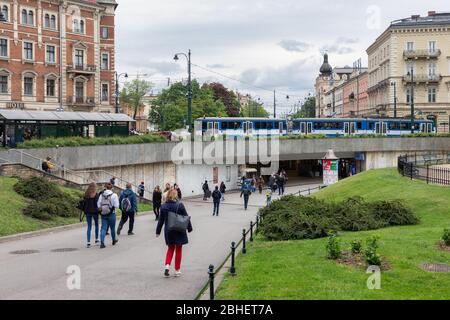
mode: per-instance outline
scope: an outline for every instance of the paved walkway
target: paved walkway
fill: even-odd
[[[243,228],[247,228],[250,221],[254,220],[259,206],[264,204],[265,196],[257,194],[251,197],[248,211],[243,210],[242,201],[237,193],[231,193],[226,195],[226,200],[221,206],[220,217],[212,217],[212,203],[196,199],[185,201],[187,209],[192,218],[194,232],[189,235],[190,244],[184,247],[183,254],[182,277],[178,278],[171,277],[167,279],[162,276],[166,248],[163,237],[155,238],[156,223],[152,215],[142,216],[136,219],[135,236],[121,235],[118,245],[113,248],[107,241],[107,248],[102,250],[97,246],[85,248],[85,228],[44,235],[28,239],[0,244],[0,299],[194,299],[207,280],[207,269],[210,264],[219,265],[229,251],[230,243],[239,239]],[[68,290],[66,270],[69,265],[78,265],[81,269],[81,290]],[[17,250],[39,250],[38,254],[14,255],[9,252]],[[287,188],[286,193],[297,192],[301,189],[318,186],[314,184]],[[70,248],[76,250],[69,252],[53,252],[54,249]]]

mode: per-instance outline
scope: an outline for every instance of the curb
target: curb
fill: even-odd
[[[78,223],[61,226],[50,228],[34,231],[1,237],[0,238],[0,244],[10,242],[23,240],[35,237],[56,233],[59,233],[65,231],[77,229],[85,226],[86,225],[85,221],[80,223]],[[148,215],[152,212],[141,212],[137,217]]]

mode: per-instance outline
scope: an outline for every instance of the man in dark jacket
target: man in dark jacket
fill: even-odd
[[[137,211],[137,198],[135,194],[132,189],[132,184],[128,183],[125,190],[121,193],[119,200],[120,208],[122,212],[121,220],[118,227],[117,233],[119,236],[123,226],[127,221],[129,217],[130,218],[128,233],[128,235],[134,235],[133,231],[135,215]]]
[[[251,188],[252,187],[248,184],[245,184],[242,189],[240,197],[244,196],[244,209],[247,210],[248,206],[249,198],[252,193]]]
[[[204,193],[203,199],[205,202],[208,198],[209,193],[210,189],[209,191],[208,181],[206,179],[205,182],[202,186],[203,193]]]
[[[213,206],[213,217],[214,215],[218,216],[219,214],[219,207],[222,195],[220,191],[218,186],[216,186],[215,189],[212,194],[214,208]]]
[[[283,174],[279,174],[281,175],[277,175],[277,177],[276,182],[278,187],[279,193],[279,195],[284,195],[285,178]]]

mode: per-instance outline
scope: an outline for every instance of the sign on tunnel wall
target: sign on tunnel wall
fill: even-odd
[[[338,176],[339,168],[339,160],[325,160],[327,159],[321,161],[323,161],[323,179],[324,185],[328,186],[337,183],[339,179],[339,174]]]

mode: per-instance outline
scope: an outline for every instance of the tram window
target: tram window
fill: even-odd
[[[207,130],[207,122],[202,122],[202,130],[205,131]]]
[[[410,124],[405,122],[401,122],[400,125],[400,130],[410,130]]]
[[[221,122],[220,125],[220,129],[223,130],[227,130],[228,128],[228,123],[226,122]]]
[[[300,123],[298,122],[294,122],[293,125],[293,130],[299,130],[300,128]]]
[[[273,128],[273,123],[271,122],[267,122],[267,128],[268,130],[272,130]]]
[[[374,130],[375,124],[374,122],[369,122],[368,125],[369,130]]]
[[[279,122],[275,122],[274,124],[274,128],[277,129],[279,129]]]
[[[267,123],[266,122],[262,122],[258,124],[260,124],[260,129],[266,129],[267,127]]]
[[[395,122],[389,122],[388,126],[389,130],[399,130],[400,128],[400,127],[399,123]]]
[[[362,130],[362,122],[357,122],[356,124],[357,130]]]

